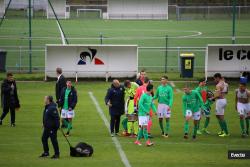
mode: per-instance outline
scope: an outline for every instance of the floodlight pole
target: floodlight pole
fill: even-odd
[[[32,18],[31,13],[31,0],[29,0],[29,17],[28,15],[29,21],[29,73],[32,73],[32,27],[31,16]]]
[[[1,19],[0,26],[0,28],[4,20],[10,5],[12,0],[10,0],[6,8],[5,7],[5,11],[3,17]]]
[[[61,30],[63,34],[66,44],[69,44],[69,42],[66,36],[61,24],[54,9],[53,5],[52,5],[50,0],[48,0],[48,2],[52,10],[54,15]]]
[[[232,14],[233,12],[232,25],[232,44],[235,44],[236,42],[236,35],[235,37],[236,33],[235,35],[236,25],[235,26],[236,22],[236,0],[232,0],[233,2],[232,1],[233,5],[233,7]]]
[[[166,44],[165,50],[166,48],[165,53],[165,73],[167,73],[167,69],[168,57],[168,35],[166,35],[166,36],[165,40]]]

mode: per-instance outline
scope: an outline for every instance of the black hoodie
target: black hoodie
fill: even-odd
[[[43,114],[43,125],[45,129],[56,130],[60,127],[60,121],[59,114],[58,112],[56,103],[51,103],[47,105],[46,104]]]

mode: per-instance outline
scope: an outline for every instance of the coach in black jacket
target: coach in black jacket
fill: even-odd
[[[44,130],[43,131],[42,140],[44,152],[40,157],[48,157],[49,155],[49,149],[48,142],[48,138],[51,138],[51,140],[54,150],[55,154],[50,158],[52,158],[56,159],[59,158],[59,148],[57,138],[57,131],[59,128],[60,124],[60,120],[58,112],[56,103],[53,102],[53,97],[51,96],[46,96],[45,99],[45,108],[43,114],[43,126]]]
[[[110,125],[111,136],[114,137],[114,135],[118,135],[119,131],[120,122],[120,118],[124,113],[124,87],[121,86],[118,80],[113,80],[113,82],[111,86],[112,87],[108,89],[105,99],[105,103],[109,106],[109,113],[111,118]]]
[[[57,80],[55,89],[56,95],[56,101],[58,104],[60,97],[61,93],[64,87],[65,89],[66,85],[66,80],[62,73],[62,69],[61,68],[57,68],[56,71],[58,80],[57,78]]]
[[[0,125],[2,125],[2,121],[8,113],[10,110],[11,118],[11,126],[14,127],[15,127],[15,109],[21,108],[20,107],[17,91],[17,88],[16,83],[13,77],[13,74],[11,73],[7,73],[7,79],[4,80],[1,86],[1,103],[3,110],[3,112],[0,118]]]

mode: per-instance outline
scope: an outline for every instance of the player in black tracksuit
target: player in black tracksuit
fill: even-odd
[[[14,127],[15,127],[15,110],[19,108],[20,108],[20,106],[17,92],[17,88],[16,83],[13,77],[13,74],[11,73],[7,73],[7,79],[4,80],[1,86],[1,103],[3,110],[3,112],[0,118],[0,125],[2,125],[2,121],[8,113],[10,110],[11,118],[11,126]]]
[[[46,96],[45,99],[45,108],[43,114],[43,128],[44,128],[42,137],[42,141],[44,152],[40,157],[48,157],[49,155],[49,149],[48,142],[48,138],[50,138],[54,149],[55,153],[51,158],[55,159],[59,158],[59,148],[57,138],[57,130],[59,129],[60,125],[60,121],[59,114],[58,112],[56,103],[53,102],[53,97],[51,96]]]

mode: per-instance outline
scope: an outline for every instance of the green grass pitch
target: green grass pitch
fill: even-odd
[[[0,127],[0,167],[29,167],[65,166],[69,167],[90,166],[95,167],[124,166],[114,145],[107,129],[104,124],[88,94],[91,91],[97,99],[107,118],[109,118],[108,114],[108,110],[103,101],[106,91],[111,83],[97,82],[81,82],[76,85],[78,92],[79,99],[76,110],[76,117],[73,121],[73,128],[72,135],[69,139],[75,145],[78,141],[83,141],[93,145],[95,151],[93,157],[89,158],[73,158],[69,157],[69,149],[66,142],[60,133],[58,132],[60,151],[61,149],[61,157],[59,160],[41,159],[37,158],[42,151],[41,139],[42,127],[43,97],[49,94],[54,95],[54,82],[49,82],[45,83],[41,82],[29,82],[25,83],[18,83],[19,94],[22,107],[17,113],[17,127],[11,128],[9,124],[9,114]],[[133,144],[134,139],[122,137],[117,137],[132,167],[148,167],[152,166],[157,167],[169,166],[173,167],[182,166],[190,167],[199,166],[203,167],[214,166],[226,167],[231,166],[244,167],[248,165],[250,160],[227,160],[227,151],[231,149],[235,150],[239,149],[244,150],[250,150],[250,138],[242,139],[240,135],[239,119],[237,113],[234,109],[234,90],[237,84],[231,84],[228,96],[228,106],[226,112],[226,119],[228,123],[231,136],[227,138],[219,138],[216,134],[218,131],[218,125],[214,113],[214,108],[211,117],[211,122],[209,128],[211,135],[199,135],[196,141],[189,140],[185,141],[183,138],[183,128],[184,120],[181,109],[181,99],[182,93],[175,91],[173,112],[171,120],[171,131],[169,139],[165,139],[160,136],[160,131],[156,117],[154,117],[152,133],[154,137],[155,146],[148,148],[144,146],[139,147]],[[175,83],[178,90],[183,87],[183,83]],[[50,144],[51,154],[54,152]],[[212,83],[209,89],[213,90]],[[158,82],[153,84],[157,86]]]
[[[171,20],[167,21],[131,21],[103,20],[74,19],[70,20],[61,20],[62,25],[66,35],[69,39],[69,44],[100,44],[100,34],[104,36],[103,43],[106,44],[136,44],[141,47],[166,47],[165,36],[168,35],[168,47],[205,47],[209,44],[229,44],[232,42],[230,37],[232,33],[232,24],[231,20],[202,20],[180,21],[175,21]],[[32,24],[32,35],[34,38],[32,42],[34,47],[33,54],[32,65],[38,69],[43,69],[44,65],[44,53],[43,49],[46,44],[61,44],[60,33],[55,20],[37,19],[33,19]],[[0,46],[28,46],[28,20],[23,18],[16,19],[7,17],[0,29]],[[153,72],[164,72],[165,58],[165,50],[152,50],[139,49],[139,66]],[[11,69],[16,69],[20,66],[27,70],[29,65],[28,48],[23,48],[21,53],[22,59],[20,63],[19,55],[20,57],[19,48],[3,48],[8,51],[7,66]],[[250,37],[249,39],[250,29],[249,30],[250,23],[249,18],[245,20],[237,20],[236,29],[236,35],[242,38],[236,38],[236,43],[241,44],[245,44],[250,43]],[[197,71],[204,71],[205,51],[200,49],[193,51],[189,49],[182,49],[181,52],[194,52],[196,56],[195,66]],[[168,71],[177,71],[178,57],[178,51],[171,49],[168,52]]]

